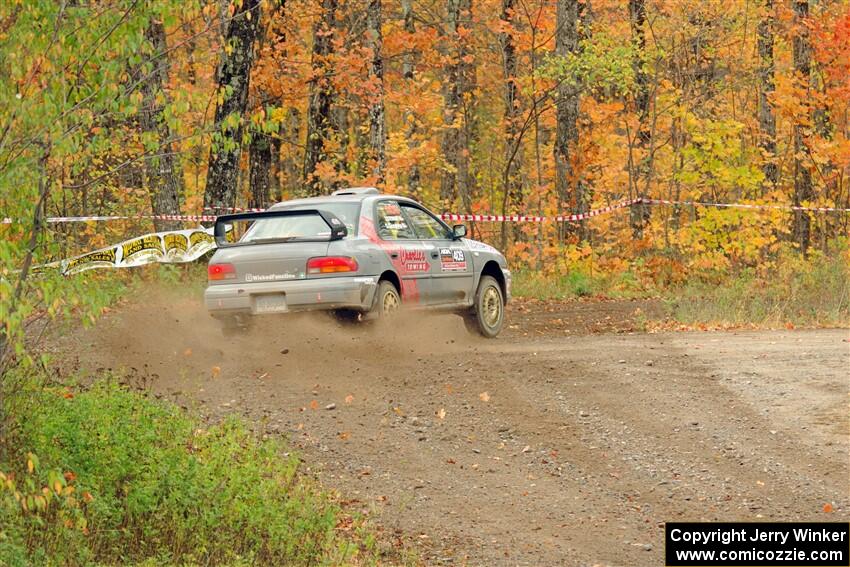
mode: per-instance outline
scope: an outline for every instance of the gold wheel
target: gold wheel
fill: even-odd
[[[499,324],[501,317],[503,307],[501,297],[498,290],[492,286],[488,286],[484,291],[481,300],[481,316],[484,322],[488,327],[493,328]]]
[[[398,296],[394,290],[388,290],[383,294],[382,305],[382,310],[384,314],[388,314],[393,313],[398,310],[400,305],[400,301]]]

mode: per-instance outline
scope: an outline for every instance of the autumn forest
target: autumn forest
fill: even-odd
[[[339,187],[371,185],[416,198],[438,212],[544,215],[585,212],[633,199],[655,199],[582,222],[472,223],[472,234],[507,249],[513,262],[547,272],[591,266],[620,273],[638,260],[652,278],[678,282],[690,276],[761,266],[784,249],[827,254],[846,247],[847,213],[840,211],[808,211],[806,207],[849,208],[850,9],[846,2],[819,0],[711,0],[367,0],[51,1],[6,2],[0,9],[0,160],[0,207],[6,216],[32,218],[34,204],[45,215],[195,214],[232,207],[262,207],[289,197],[325,194]],[[69,253],[151,225],[51,226],[61,242],[52,254]],[[757,204],[761,209],[717,208],[702,203]],[[157,230],[185,226],[177,221],[156,221]]]

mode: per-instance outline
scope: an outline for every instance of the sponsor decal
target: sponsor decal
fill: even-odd
[[[90,269],[102,267],[112,267],[116,262],[116,247],[92,252],[69,260],[64,268],[63,273],[68,274],[81,272]]]
[[[466,271],[467,265],[465,255],[463,250],[459,249],[442,248],[440,251],[440,259],[442,271]]]
[[[196,253],[196,249],[205,249],[201,254],[215,247],[215,240],[213,236],[204,230],[196,230],[189,233],[189,242],[190,246],[189,249],[191,253]],[[229,237],[232,233],[228,233]]]
[[[122,262],[126,263],[148,256],[156,256],[161,257],[164,253],[162,242],[159,234],[146,235],[126,242],[121,244],[122,256]]]
[[[183,255],[188,249],[188,239],[184,234],[176,233],[169,233],[162,236],[166,255],[167,257],[171,257]]]
[[[296,279],[300,276],[294,273],[266,274],[260,274],[246,273],[245,278],[246,282],[253,282],[276,281]]]
[[[400,256],[403,268],[408,272],[427,272],[430,267],[424,250],[410,250],[402,249],[400,252]]]

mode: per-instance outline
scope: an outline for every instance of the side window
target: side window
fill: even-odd
[[[402,205],[401,207],[409,220],[415,233],[419,239],[428,240],[443,240],[450,239],[451,237],[444,225],[427,212],[411,205]]]
[[[414,239],[416,238],[402,213],[400,206],[397,201],[381,201],[376,206],[376,215],[378,236],[383,240]]]

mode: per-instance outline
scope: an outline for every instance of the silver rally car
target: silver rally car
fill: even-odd
[[[504,256],[491,246],[465,237],[465,225],[450,227],[418,203],[408,198],[381,194],[374,188],[341,189],[330,196],[287,201],[274,205],[268,211],[220,216],[216,221],[215,232],[218,248],[208,264],[208,285],[204,297],[209,313],[222,321],[226,332],[246,327],[254,316],[311,310],[331,310],[342,319],[357,320],[381,318],[403,306],[456,312],[462,316],[468,329],[489,338],[497,336],[503,327],[506,302],[510,299],[511,277]],[[252,223],[234,243],[227,235],[239,221]]]

